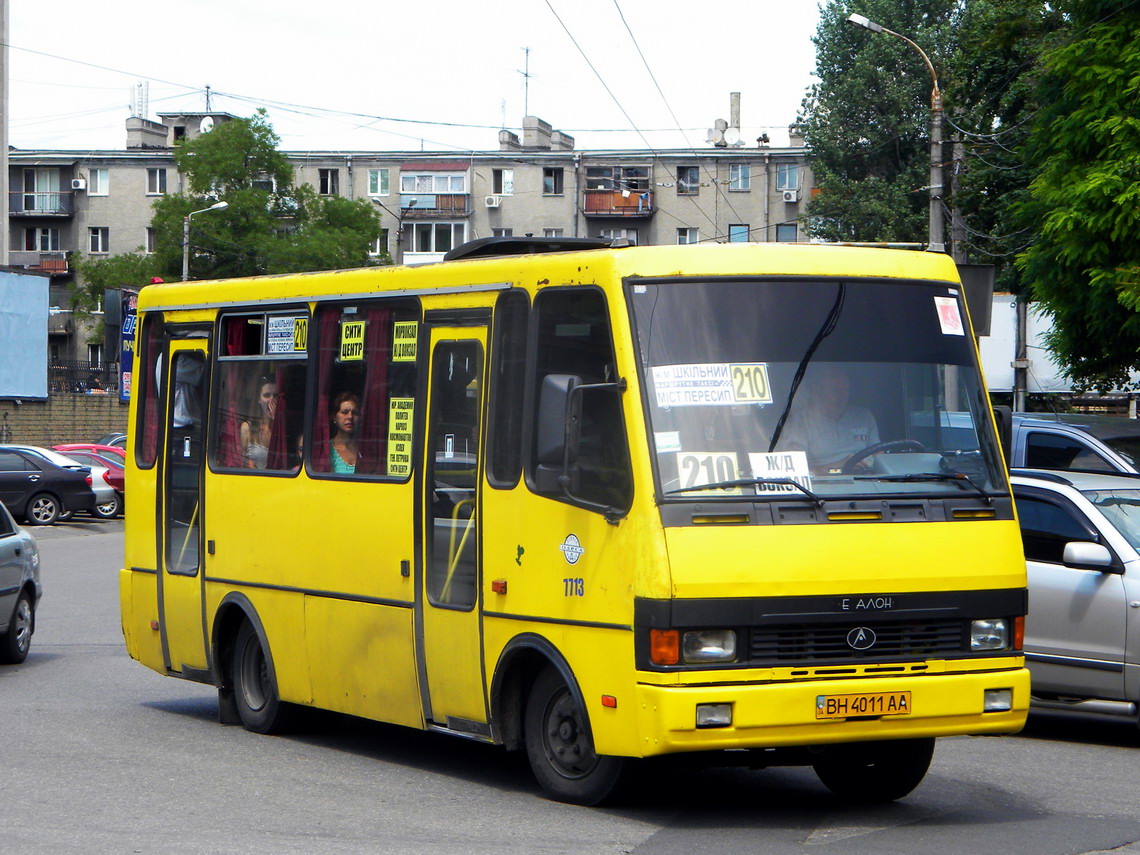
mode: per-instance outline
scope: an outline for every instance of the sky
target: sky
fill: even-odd
[[[283,150],[419,151],[497,150],[500,127],[520,132],[522,116],[534,115],[574,137],[579,150],[707,147],[707,131],[717,119],[730,119],[730,92],[741,92],[741,138],[748,146],[766,132],[773,146],[783,146],[813,77],[817,0],[717,0],[707,6],[690,0],[434,0],[392,3],[381,0],[167,0],[145,5],[123,0],[53,0],[48,8],[28,0],[9,0],[9,141],[15,148],[79,150],[123,149],[126,123],[143,89],[147,118],[157,120],[157,112],[205,111],[207,86],[211,109],[246,117],[264,105]]]

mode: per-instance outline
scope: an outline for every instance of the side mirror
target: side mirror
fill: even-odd
[[[1104,545],[1090,542],[1075,541],[1066,543],[1063,553],[1063,561],[1065,565],[1079,569],[1098,570],[1111,573],[1122,571],[1119,567],[1115,565],[1111,552]]]
[[[544,377],[540,391],[536,438],[536,450],[535,489],[541,494],[559,494],[572,491],[576,485],[582,396],[573,392],[581,383],[581,378],[575,375],[550,374]]]
[[[1011,408],[1004,406],[995,406],[993,409],[998,433],[998,437],[1003,453],[1007,468],[1012,464],[1012,427],[1013,417]]]

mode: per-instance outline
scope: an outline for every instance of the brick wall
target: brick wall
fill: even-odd
[[[117,396],[104,395],[64,394],[52,396],[46,401],[22,401],[6,400],[0,401],[0,442],[18,443],[48,447],[66,442],[91,442],[105,434],[117,431],[127,431],[128,406],[120,403]]]

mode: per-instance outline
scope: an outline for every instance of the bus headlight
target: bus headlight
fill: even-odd
[[[734,661],[736,657],[736,634],[734,630],[724,629],[684,632],[682,643],[682,656],[684,661],[689,664],[728,662]]]
[[[972,651],[981,651],[1004,650],[1010,648],[1010,642],[1009,621],[1004,618],[974,620],[971,625],[970,646]]]

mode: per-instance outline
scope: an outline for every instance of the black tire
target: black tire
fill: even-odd
[[[62,510],[60,503],[53,495],[42,493],[34,496],[30,499],[26,507],[25,514],[26,521],[31,525],[47,525],[54,524],[59,517]]]
[[[34,607],[30,598],[25,590],[18,595],[7,631],[0,638],[0,664],[21,664],[26,658],[29,652],[31,638],[34,628]]]
[[[121,500],[118,493],[115,493],[113,499],[107,502],[95,505],[92,511],[93,515],[101,519],[112,519],[118,516],[121,512]]]
[[[525,712],[525,744],[532,771],[545,792],[554,800],[582,805],[596,805],[617,796],[630,761],[624,758],[600,756],[595,753],[587,715],[560,675],[548,667],[539,676],[531,688]]]
[[[249,731],[264,734],[278,733],[285,729],[289,718],[287,705],[280,700],[272,667],[259,638],[252,625],[246,620],[237,633],[233,654],[232,669],[233,695],[239,716],[244,727]]]
[[[814,770],[824,785],[834,794],[845,801],[865,804],[893,801],[909,794],[923,779],[930,765],[934,747],[934,738],[846,744],[830,748],[824,758],[814,764]]]

